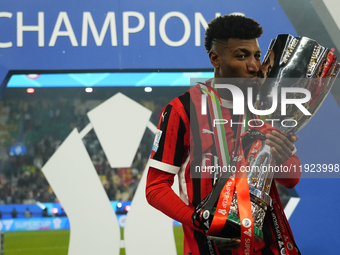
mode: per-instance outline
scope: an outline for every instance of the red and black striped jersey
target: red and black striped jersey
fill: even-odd
[[[196,229],[191,223],[191,215],[196,207],[210,192],[214,184],[220,173],[213,173],[210,171],[204,171],[205,167],[214,166],[218,165],[218,159],[214,142],[214,134],[209,113],[206,115],[201,115],[202,91],[199,86],[195,86],[184,94],[175,99],[164,108],[160,116],[158,127],[155,137],[149,162],[150,169],[149,169],[146,192],[149,203],[169,216],[183,223],[183,228],[185,236],[184,247],[184,254],[234,254],[238,254],[237,251],[220,253],[217,248],[208,241],[202,231]],[[264,227],[264,231],[268,233],[265,238],[265,242],[256,244],[256,249],[261,255],[263,250],[270,252],[262,254],[278,254],[275,250],[275,239],[271,226],[268,222]],[[232,157],[236,135],[236,131],[228,125],[225,125],[225,131],[229,154]],[[224,119],[231,121],[234,117],[232,114],[232,101],[223,100],[221,110]],[[176,194],[169,189],[173,182],[173,176],[178,174],[180,190],[180,202],[175,198]],[[173,205],[165,204],[170,201],[179,205]],[[293,164],[299,164],[298,159],[296,163],[294,157]],[[158,187],[166,187],[166,191]],[[213,253],[209,252],[209,249],[213,249]]]
[[[214,180],[219,176],[214,176],[209,172],[205,172],[201,171],[204,167],[218,164],[218,161],[215,150],[213,134],[213,129],[209,120],[209,115],[202,115],[200,111],[201,107],[201,91],[197,86],[175,99],[169,104],[162,111],[155,140],[153,146],[149,163],[150,166],[170,173],[177,174],[185,179],[186,187],[182,190],[187,190],[185,202],[192,205],[197,206],[200,202],[211,190]],[[228,144],[228,148],[231,155],[234,148],[234,143],[233,141],[234,133],[230,126],[225,127]],[[228,108],[224,107],[222,109],[225,119],[230,119],[231,115]]]

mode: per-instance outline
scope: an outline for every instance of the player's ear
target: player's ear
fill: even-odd
[[[211,63],[214,67],[215,69],[219,68],[220,64],[220,57],[218,53],[216,51],[212,50],[209,53],[209,58]]]

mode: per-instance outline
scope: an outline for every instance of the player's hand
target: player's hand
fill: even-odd
[[[266,134],[266,138],[267,138],[265,143],[271,147],[270,151],[273,155],[276,161],[277,165],[279,165],[285,163],[289,158],[292,154],[295,149],[295,147],[293,143],[297,141],[298,140],[298,136],[294,134],[290,134],[289,136],[284,135],[274,130],[273,129],[272,134]]]
[[[207,236],[208,239],[214,242],[219,249],[224,250],[237,250],[240,246],[241,244],[241,240],[236,238],[226,238],[210,236]]]

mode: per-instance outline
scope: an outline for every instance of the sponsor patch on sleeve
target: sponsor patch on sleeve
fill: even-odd
[[[161,130],[157,130],[155,136],[154,142],[152,146],[152,151],[157,152],[157,151],[159,147],[159,142],[161,138],[162,132]]]

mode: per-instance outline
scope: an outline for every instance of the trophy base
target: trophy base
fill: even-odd
[[[220,237],[229,238],[240,238],[241,234],[241,229],[240,218],[237,216],[233,214],[229,213],[227,220],[222,230],[219,234],[218,236]],[[257,242],[262,242],[263,240],[263,232],[259,228],[255,226],[254,229],[254,241]]]
[[[263,241],[263,234],[262,229],[267,208],[267,204],[271,204],[271,198],[265,193],[261,192],[260,196],[258,194],[260,191],[254,188],[250,188],[251,205],[253,217],[254,231],[254,238],[255,242],[259,242]],[[219,237],[230,238],[240,238],[241,232],[241,227],[238,208],[237,197],[236,198],[236,191],[233,196],[229,213],[225,224],[222,230],[218,235]],[[215,212],[216,208],[214,208],[213,215]]]

